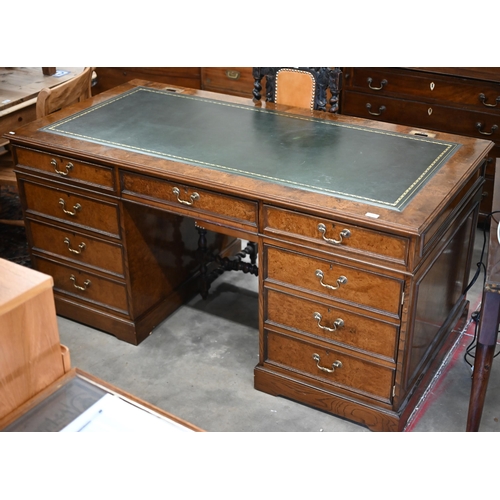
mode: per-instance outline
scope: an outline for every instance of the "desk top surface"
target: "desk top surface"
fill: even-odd
[[[319,192],[401,211],[408,202],[460,146],[456,143],[443,141],[421,136],[391,132],[363,126],[329,121],[245,105],[225,102],[145,87],[139,87],[44,127],[46,131],[114,147],[236,174],[315,192]]]
[[[8,137],[12,143],[47,150],[146,174],[230,194],[338,217],[349,217],[350,222],[363,221],[372,224],[374,216],[385,225],[415,232],[431,222],[457,192],[465,186],[493,145],[491,141],[412,129],[408,127],[329,113],[305,110],[203,91],[180,88],[139,80],[135,80],[23,127]]]

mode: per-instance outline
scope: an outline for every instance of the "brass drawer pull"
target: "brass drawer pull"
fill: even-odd
[[[51,165],[53,166],[56,173],[63,176],[67,176],[69,173],[69,171],[73,169],[74,165],[70,162],[68,162],[65,168],[65,171],[62,171],[58,170],[57,165],[57,161],[54,159],[51,160]]]
[[[226,73],[226,75],[229,79],[236,80],[240,78],[240,72],[235,70],[228,70],[224,73]]]
[[[91,281],[89,279],[85,280],[83,284],[85,286],[80,286],[76,284],[76,279],[74,275],[73,274],[70,276],[70,280],[73,282],[73,286],[78,289],[82,291],[86,291],[87,288],[91,285]]]
[[[344,325],[344,320],[340,318],[336,319],[333,323],[333,328],[328,327],[320,324],[321,320],[322,320],[322,316],[319,312],[315,312],[313,315],[314,319],[318,321],[317,326],[322,329],[327,331],[332,332],[336,331],[338,328],[342,328]]]
[[[385,79],[382,80],[379,87],[375,87],[371,85],[373,81],[371,77],[367,78],[368,86],[371,90],[379,91],[383,89],[386,84],[387,86],[388,81]]]
[[[481,122],[477,122],[476,125],[476,127],[480,134],[490,136],[494,134],[498,128],[498,126],[497,125],[493,125],[491,129],[491,132],[486,132],[482,130],[483,125]]]
[[[75,216],[78,211],[82,208],[80,204],[78,202],[77,204],[73,206],[73,212],[70,211],[65,209],[65,202],[61,197],[59,200],[59,204],[60,204],[64,213],[73,216]]]
[[[350,232],[348,229],[344,229],[339,233],[340,239],[338,240],[328,238],[327,239],[325,235],[326,233],[326,228],[325,224],[321,223],[319,223],[317,228],[322,235],[323,240],[329,243],[333,244],[338,245],[342,243],[343,238],[347,238],[350,236]]]
[[[380,116],[386,109],[387,108],[383,105],[380,106],[378,112],[373,112],[371,111],[371,107],[372,107],[370,103],[367,103],[366,106],[370,115],[375,116]]]
[[[332,367],[331,369],[321,366],[320,365],[320,358],[319,354],[315,353],[314,352],[313,356],[313,360],[317,362],[317,368],[328,373],[332,373],[337,369],[342,367],[342,363],[341,362],[337,360],[338,361],[333,362]]]
[[[485,94],[481,93],[479,95],[479,99],[481,103],[485,106],[490,107],[497,107],[497,106],[500,102],[500,96],[497,97],[495,101],[495,104],[491,104],[486,102],[487,98],[486,98]]]
[[[324,275],[323,271],[322,271],[318,269],[315,273],[316,277],[319,278],[319,281],[322,286],[329,289],[333,290],[337,290],[341,285],[346,284],[348,280],[345,276],[341,276],[336,280],[337,286],[330,285],[323,282]]]
[[[191,206],[192,204],[193,206],[194,201],[200,198],[200,195],[196,192],[192,193],[190,197],[190,201],[183,200],[179,198],[180,193],[180,189],[176,187],[173,188],[173,192],[177,197],[177,201],[182,204]]]
[[[77,254],[81,254],[81,253],[85,248],[86,246],[84,242],[80,243],[78,246],[79,250],[78,250],[71,248],[71,243],[69,238],[65,236],[64,243],[68,246],[68,250],[73,253]]]

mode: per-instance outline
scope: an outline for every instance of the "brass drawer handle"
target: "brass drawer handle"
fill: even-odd
[[[385,79],[382,80],[379,87],[376,87],[372,86],[373,79],[370,76],[367,80],[368,83],[368,87],[372,90],[379,91],[383,89],[386,84],[387,86],[388,81]]]
[[[476,127],[480,134],[488,136],[494,135],[492,134],[495,133],[498,128],[498,126],[497,125],[493,125],[491,129],[491,132],[486,132],[482,130],[483,125],[481,122],[477,122],[476,125]]]
[[[83,284],[85,286],[80,286],[76,284],[76,279],[74,275],[70,275],[70,279],[73,283],[73,286],[77,289],[81,290],[82,291],[86,291],[87,288],[91,285],[91,281],[89,279],[85,280]]]
[[[500,96],[497,97],[495,101],[495,104],[491,104],[486,102],[487,98],[486,98],[485,94],[481,93],[479,95],[479,99],[481,103],[485,106],[490,107],[497,107],[497,106],[500,102]]]
[[[82,208],[80,204],[78,202],[77,204],[73,206],[73,212],[65,209],[65,202],[61,197],[59,200],[59,204],[60,204],[64,213],[73,216],[75,216],[78,211]]]
[[[344,320],[340,318],[336,319],[333,323],[333,328],[328,327],[320,324],[321,320],[322,320],[322,316],[319,312],[315,312],[313,315],[314,319],[318,321],[317,326],[322,329],[327,331],[332,332],[336,331],[338,328],[342,328],[344,325]]]
[[[54,159],[51,160],[51,165],[53,166],[56,173],[63,176],[67,176],[69,174],[70,170],[72,170],[74,166],[71,162],[68,162],[65,168],[65,171],[62,171],[58,170],[57,165],[57,161]]]
[[[326,372],[328,373],[332,373],[337,369],[341,368],[342,367],[342,363],[338,360],[334,362],[333,361],[332,367],[331,369],[321,366],[320,365],[320,358],[319,354],[315,353],[314,352],[313,356],[313,360],[317,362],[316,366],[321,370]]]
[[[323,282],[324,275],[323,271],[322,271],[318,269],[315,273],[316,277],[319,278],[319,281],[322,286],[329,289],[333,290],[337,290],[341,285],[346,284],[348,280],[345,276],[341,276],[336,280],[337,286],[330,285]]]
[[[71,243],[69,238],[65,236],[64,243],[68,246],[68,250],[73,253],[77,254],[81,254],[81,253],[85,248],[86,246],[84,242],[80,243],[78,246],[79,250],[78,250],[71,248]]]
[[[191,206],[192,204],[193,206],[194,201],[199,199],[200,195],[196,192],[192,193],[190,197],[190,201],[183,200],[179,198],[180,193],[180,189],[174,186],[173,190],[173,194],[177,196],[177,201],[182,204]]]
[[[366,106],[370,115],[375,116],[380,116],[386,109],[387,108],[383,105],[380,106],[378,112],[373,112],[371,111],[371,107],[372,107],[370,103],[367,103]]]
[[[329,243],[333,244],[338,245],[342,243],[343,238],[347,238],[350,237],[351,232],[347,229],[343,229],[340,233],[339,235],[340,239],[338,240],[328,238],[327,239],[325,235],[326,233],[326,228],[325,224],[321,223],[319,223],[317,228],[320,233],[322,233],[322,236],[323,240]]]
[[[226,75],[229,79],[236,80],[240,78],[240,72],[235,70],[228,70],[224,73],[226,73]]]

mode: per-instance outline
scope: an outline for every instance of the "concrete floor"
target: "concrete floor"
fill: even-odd
[[[209,298],[205,301],[198,296],[179,309],[156,328],[151,336],[137,346],[133,346],[104,333],[63,318],[58,318],[61,342],[70,348],[71,364],[208,431],[223,432],[371,432],[364,427],[280,397],[274,397],[253,389],[253,370],[258,361],[258,286],[256,277],[230,271],[213,283]],[[461,432],[465,430],[471,382],[471,369],[463,359],[464,350],[472,339],[474,324],[470,324],[411,419],[406,430],[416,432]],[[493,365],[480,431],[500,431],[500,360]],[[468,295],[472,309],[480,303],[482,281],[484,277],[483,272]],[[478,229],[472,276],[480,259],[483,234]]]

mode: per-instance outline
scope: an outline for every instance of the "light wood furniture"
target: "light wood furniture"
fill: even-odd
[[[197,234],[192,220],[215,232],[259,243],[259,362],[255,370],[255,387],[361,423],[374,430],[402,430],[464,323],[469,307],[465,296],[483,182],[484,164],[493,144],[488,141],[333,114],[288,107],[206,92],[135,80],[18,130],[12,140],[17,161],[17,172],[33,266],[54,277],[57,313],[116,335],[127,342],[140,343],[164,317],[177,308],[195,287]]]
[[[41,90],[37,96],[36,109],[36,117],[40,118],[59,110],[76,102],[80,102],[91,97],[92,94],[91,89],[93,70],[91,67],[86,67],[80,74],[57,86],[53,87],[46,87]]]
[[[63,359],[60,343],[56,317],[54,300],[52,291],[53,281],[52,277],[7,261],[0,258],[0,420],[62,377],[69,368],[69,358]]]
[[[495,352],[498,338],[498,332],[500,325],[500,244],[497,230],[499,225],[500,197],[500,160],[496,159],[496,165],[495,186],[493,196],[493,214],[490,221],[489,241],[485,283],[482,298],[481,309],[474,363],[472,383],[466,431],[477,432],[479,429]]]
[[[495,143],[495,147],[491,150],[485,179],[484,199],[481,204],[480,215],[482,222],[486,221],[487,214],[491,211],[495,163],[495,158],[500,157],[500,68],[373,68],[343,68],[343,87],[341,95],[341,113],[354,116],[479,138],[487,138]]]
[[[60,344],[52,286],[52,277],[31,269],[0,259],[0,430],[17,432],[26,431],[60,431],[104,396],[110,394],[135,407],[144,421],[143,412],[156,417],[165,423],[154,428],[166,432],[186,429],[200,431],[201,429],[179,418],[80,370],[71,367],[69,350]],[[120,414],[115,412],[113,424],[118,427],[123,423]]]

